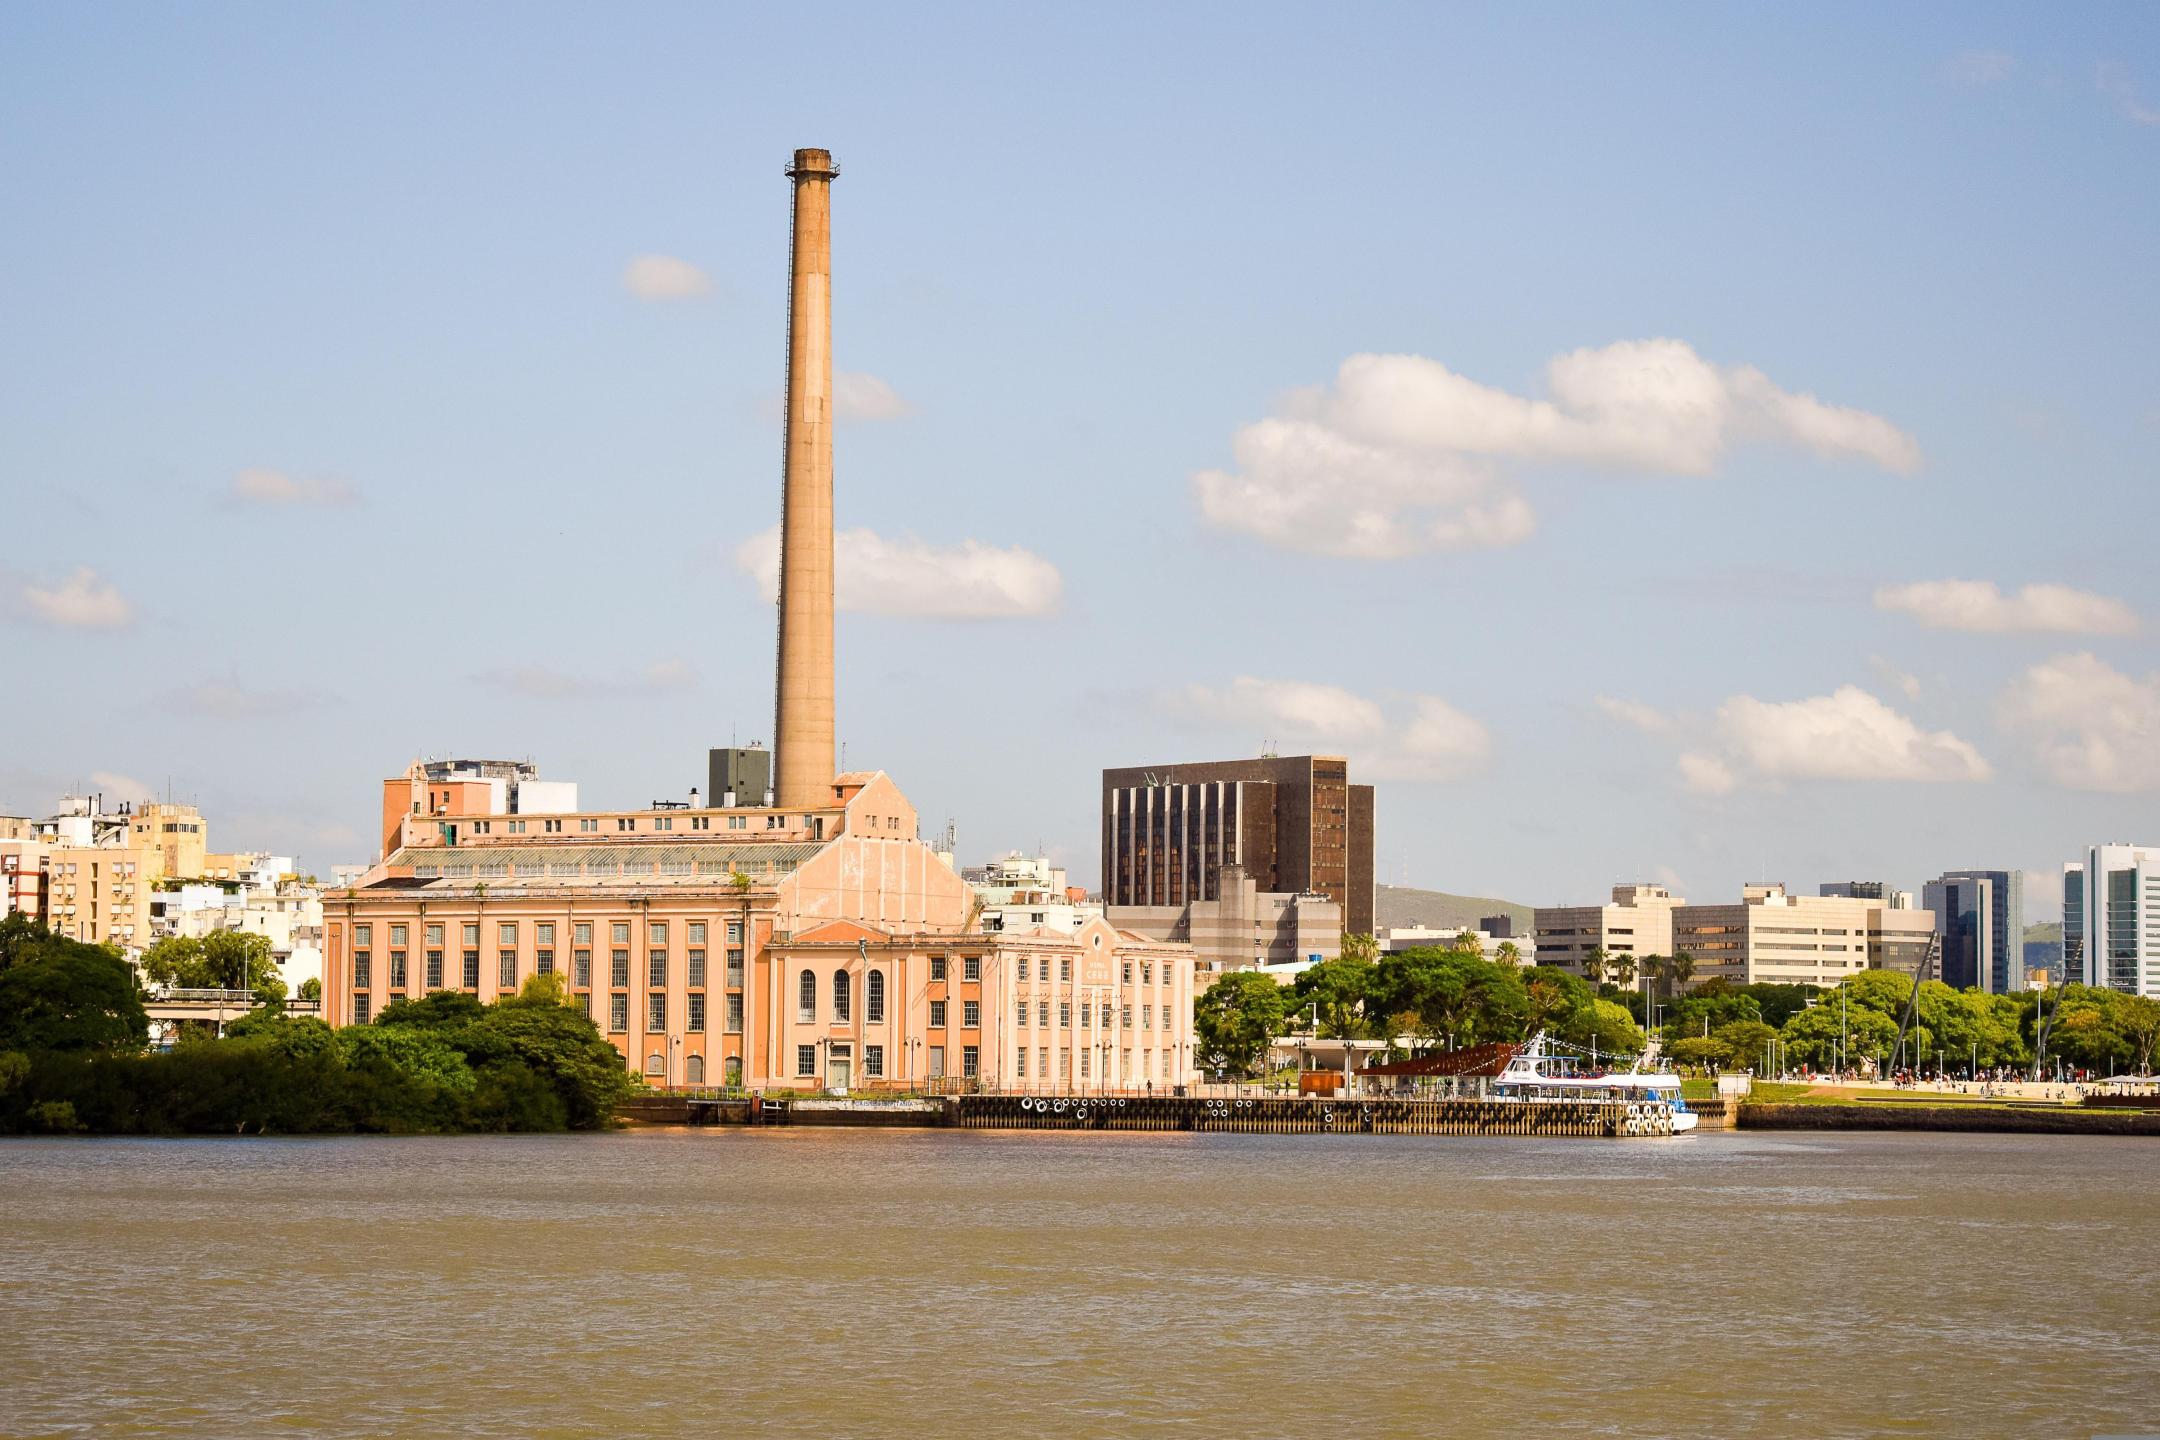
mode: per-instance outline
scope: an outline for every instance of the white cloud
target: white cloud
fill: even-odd
[[[2040,768],[2055,782],[2073,789],[2132,794],[2160,789],[2160,673],[2140,679],[2118,672],[2089,652],[2060,655],[2032,667],[2010,684],[1999,709],[2006,727],[2027,735]]]
[[[38,619],[56,626],[77,629],[115,629],[127,626],[134,618],[133,607],[111,582],[100,579],[90,567],[79,567],[65,579],[49,586],[31,582],[21,587],[21,599]]]
[[[1730,766],[1716,757],[1698,752],[1687,752],[1678,757],[1677,765],[1684,788],[1692,793],[1710,796],[1726,795],[1737,787],[1737,779]]]
[[[1713,366],[1680,340],[1653,339],[1578,350],[1552,359],[1545,374],[1549,399],[1527,398],[1475,382],[1421,356],[1361,354],[1344,360],[1332,385],[1292,391],[1273,416],[1242,427],[1232,439],[1235,471],[1205,470],[1192,478],[1197,501],[1208,522],[1288,548],[1351,556],[1382,557],[1519,543],[1535,529],[1535,514],[1498,467],[1500,462],[1570,462],[1608,468],[1692,475],[1712,474],[1731,445],[1750,440],[1794,444],[1827,457],[1856,458],[1899,472],[1916,469],[1921,457],[1915,441],[1879,416],[1780,389],[1756,368]]]
[[[1483,769],[1493,745],[1488,728],[1438,696],[1403,696],[1387,705],[1338,686],[1240,676],[1224,687],[1192,685],[1160,697],[1161,708],[1180,719],[1214,731],[1236,730],[1285,754],[1312,750],[1349,755],[1354,779],[1435,780],[1458,778]]]
[[[1973,49],[1958,53],[1948,62],[1947,71],[1953,83],[1969,88],[1984,88],[2000,83],[2014,72],[2017,62],[2013,55],[2005,51],[1988,49]]]
[[[1602,695],[1598,695],[1594,702],[1600,711],[1616,721],[1647,733],[1660,733],[1672,727],[1671,717],[1653,707],[1641,702]]]
[[[875,421],[901,418],[911,412],[911,407],[886,381],[874,375],[861,372],[836,371],[833,376],[834,416],[841,421]]]
[[[1788,702],[1766,702],[1744,694],[1728,699],[1718,710],[1716,734],[1734,765],[1763,780],[1835,779],[1940,782],[1988,780],[1992,769],[1971,744],[1947,731],[1927,732],[1864,690],[1847,684],[1829,695]]]
[[[2128,69],[2118,62],[2106,61],[2099,64],[2096,70],[2096,82],[2101,92],[2112,100],[2120,114],[2134,123],[2149,126],[2160,125],[2160,110],[2142,103]]]
[[[276,507],[299,506],[341,507],[356,503],[359,496],[344,480],[294,477],[279,471],[255,468],[237,471],[228,490],[228,498],[234,502]]]
[[[617,698],[675,692],[695,687],[696,672],[683,660],[672,658],[656,662],[634,675],[608,675],[567,671],[546,665],[509,666],[483,672],[475,678],[495,688],[533,700],[571,700]]]
[[[633,296],[646,301],[667,301],[700,297],[711,293],[712,283],[707,274],[697,266],[676,257],[657,254],[647,254],[634,257],[624,269],[621,279],[624,286]]]
[[[2042,632],[2121,634],[2134,632],[2140,623],[2133,609],[2119,600],[2057,584],[2028,584],[2006,597],[1992,581],[1945,580],[1883,586],[1873,596],[1877,609],[1909,614],[1931,628],[1993,633]]]
[[[1062,599],[1062,578],[1055,564],[1020,546],[1002,548],[967,539],[954,546],[934,546],[909,535],[891,540],[859,527],[835,534],[835,597],[837,608],[849,612],[954,619],[1030,618],[1054,614]],[[768,602],[778,599],[780,530],[776,526],[743,542],[734,553],[738,568],[755,578]]]

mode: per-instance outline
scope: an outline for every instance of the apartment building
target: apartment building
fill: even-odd
[[[1780,883],[1747,884],[1739,904],[1682,906],[1672,914],[1672,948],[1689,954],[1695,961],[1694,981],[1723,977],[1738,983],[1771,983],[1833,986],[1862,970],[1879,967],[1915,974],[1926,955],[1934,932],[1934,914],[1883,900],[1835,896],[1794,896]]]
[[[2160,848],[2113,843],[2091,846],[2080,859],[2064,864],[2064,938],[2065,971],[2085,985],[2160,998]]]
[[[1671,955],[1675,947],[1674,912],[1684,904],[1663,886],[1635,883],[1613,886],[1611,903],[1600,906],[1539,907],[1534,911],[1535,962],[1585,973],[1585,963],[1592,950],[1602,950],[1608,959],[1618,956]]]

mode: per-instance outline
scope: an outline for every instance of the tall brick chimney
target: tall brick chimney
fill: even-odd
[[[839,168],[825,149],[798,149],[787,169],[794,185],[786,396],[775,735],[775,805],[788,809],[832,804],[835,758],[834,606],[830,240],[830,188]]]

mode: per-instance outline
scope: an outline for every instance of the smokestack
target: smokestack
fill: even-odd
[[[775,731],[777,804],[785,809],[831,804],[835,774],[835,690],[833,653],[832,378],[830,347],[830,184],[840,171],[827,150],[799,148],[787,170],[794,182],[781,548],[779,638]]]

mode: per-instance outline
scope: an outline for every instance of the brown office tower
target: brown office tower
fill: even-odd
[[[784,809],[832,805],[835,774],[834,586],[830,281],[830,186],[840,171],[826,149],[799,149],[787,169],[794,186],[784,457],[775,738],[775,803]]]
[[[1373,786],[1349,784],[1345,757],[1298,756],[1113,769],[1103,771],[1102,844],[1104,902],[1111,907],[1177,905],[1220,898],[1216,881],[1222,865],[1241,865],[1262,892],[1318,892],[1341,905],[1346,933],[1371,934],[1375,923]]]

